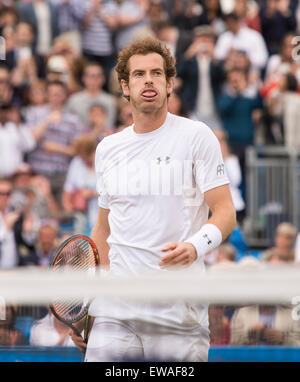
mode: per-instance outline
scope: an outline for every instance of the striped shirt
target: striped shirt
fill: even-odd
[[[112,32],[108,25],[102,20],[100,14],[96,14],[93,18],[89,26],[85,27],[81,25],[82,46],[84,51],[93,55],[100,56],[110,56],[113,52]],[[112,0],[107,3],[103,3],[103,4],[100,8],[100,13],[106,16],[111,15],[115,15],[118,10],[117,3],[113,0]],[[87,0],[81,2],[77,4],[78,8],[77,11],[81,16],[82,21],[91,8],[92,4],[92,0]]]
[[[80,25],[80,4],[82,0],[70,0],[67,2],[63,0],[50,0],[53,5],[57,7],[58,13],[57,11],[58,17],[58,24],[60,32],[64,32],[72,30],[77,30]]]
[[[67,172],[71,158],[67,155],[62,153],[55,153],[46,151],[43,147],[44,142],[53,142],[68,146],[69,146],[76,137],[84,132],[84,128],[80,122],[79,118],[73,114],[64,110],[62,114],[62,122],[55,124],[49,124],[45,133],[34,151],[29,154],[29,162],[36,173],[44,175],[64,174]],[[48,105],[45,106],[37,107],[27,115],[27,122],[30,128],[42,122],[50,113],[50,109]]]

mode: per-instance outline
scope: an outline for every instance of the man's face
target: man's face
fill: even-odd
[[[61,86],[57,85],[53,85],[48,87],[47,95],[48,97],[48,102],[53,105],[58,106],[56,105],[62,106],[64,103],[66,99],[66,93],[65,89]]]
[[[106,115],[104,111],[101,107],[95,106],[94,107],[90,109],[89,114],[89,119],[92,124],[97,122],[100,123],[100,121],[103,121],[103,123],[106,119]]]
[[[167,98],[168,94],[171,94],[173,87],[173,80],[167,81],[164,66],[164,61],[162,56],[156,53],[150,53],[146,55],[134,55],[130,58],[128,63],[129,67],[129,80],[127,84],[123,79],[121,82],[122,89],[125,96],[130,97],[130,100],[133,110],[144,113],[151,113],[167,107]]]
[[[238,32],[239,28],[239,22],[236,20],[232,18],[228,18],[226,21],[226,25],[228,30],[235,34],[236,33]]]
[[[277,248],[282,249],[291,249],[293,246],[295,239],[295,237],[294,236],[287,233],[278,233],[275,238],[275,243]]]
[[[203,36],[199,36],[195,37],[194,41],[198,46],[198,53],[201,54],[205,54],[211,56],[213,55],[214,49],[215,47],[214,38],[210,36],[202,35]]]
[[[86,88],[89,89],[101,89],[104,83],[104,76],[103,72],[101,68],[97,66],[90,66],[85,69],[83,76],[83,82]]]
[[[56,230],[55,230],[50,227],[44,226],[46,227],[41,227],[39,233],[39,240],[41,247],[44,252],[48,252],[54,247],[56,238],[57,236]]]
[[[238,71],[234,71],[229,74],[228,81],[231,87],[234,91],[239,92],[245,90],[247,86],[247,83],[246,78],[244,74]]]
[[[25,23],[21,23],[17,25],[15,36],[17,41],[20,46],[31,46],[33,39],[33,35],[31,27],[27,24]]]

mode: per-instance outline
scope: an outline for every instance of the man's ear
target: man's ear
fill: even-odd
[[[172,92],[174,88],[174,77],[171,77],[167,82],[167,92],[168,96],[171,95]]]
[[[123,93],[124,96],[127,97],[129,96],[129,90],[128,83],[124,80],[122,78],[121,82],[120,82]]]

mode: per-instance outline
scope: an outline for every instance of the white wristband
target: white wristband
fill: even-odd
[[[222,242],[222,234],[218,227],[213,224],[205,224],[202,228],[191,237],[184,241],[191,243],[195,247],[197,254],[197,258],[205,256],[205,254],[219,246]]]

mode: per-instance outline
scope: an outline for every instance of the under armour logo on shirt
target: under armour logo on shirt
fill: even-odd
[[[169,164],[170,163],[170,159],[172,159],[168,156],[167,156],[163,158],[162,157],[158,157],[157,160],[156,158],[157,164],[161,164],[161,162],[165,162],[165,164]]]

